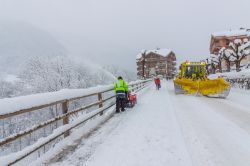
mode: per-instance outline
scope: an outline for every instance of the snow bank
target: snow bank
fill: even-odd
[[[232,79],[235,78],[250,78],[250,69],[245,69],[239,72],[234,71],[223,73],[218,73],[210,75],[209,78],[212,79],[216,78],[220,76]]]

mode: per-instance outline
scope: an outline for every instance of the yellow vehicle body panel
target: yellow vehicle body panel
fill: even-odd
[[[211,80],[206,77],[206,63],[202,62],[183,62],[180,67],[181,71],[178,77],[174,80],[175,90],[176,94],[180,93],[185,94],[200,94],[205,96],[226,98],[225,97],[229,94],[231,88],[229,83],[222,78],[219,78]]]

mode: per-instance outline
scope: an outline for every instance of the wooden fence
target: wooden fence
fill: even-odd
[[[37,131],[42,129],[46,130],[46,127],[58,121],[62,121],[62,125],[56,129],[64,128],[55,133],[51,133],[45,138],[49,138],[48,139],[39,143],[37,140],[33,143],[38,145],[32,148],[28,149],[25,153],[21,153],[24,148],[29,146],[24,147],[20,147],[17,157],[11,157],[14,158],[10,160],[7,165],[12,165],[18,162],[42,148],[44,148],[44,153],[47,151],[45,146],[49,144],[57,139],[61,137],[66,137],[70,135],[70,131],[75,128],[85,123],[91,119],[97,116],[102,116],[104,112],[115,105],[115,94],[112,87],[104,91],[98,91],[100,92],[86,94],[80,97],[71,98],[53,102],[42,105],[38,105],[33,107],[20,110],[10,113],[0,115],[0,120],[11,118],[25,114],[33,112],[46,108],[54,106],[61,105],[62,114],[33,126],[20,132],[6,137],[0,140],[0,148],[6,147],[6,145],[8,149],[8,145],[18,140],[22,141],[22,138],[29,136],[33,133]],[[75,101],[84,99],[88,97],[92,97],[95,96],[98,100],[94,102],[91,102],[80,107],[75,109],[71,110],[69,104]],[[129,90],[135,92],[139,91],[147,86],[151,80],[140,80],[142,81],[137,81],[133,83],[129,84]],[[80,120],[70,122],[70,117],[86,110],[95,107],[91,112],[85,114],[84,118]],[[103,95],[107,93],[111,95]]]

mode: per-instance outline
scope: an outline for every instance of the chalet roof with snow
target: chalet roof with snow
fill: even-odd
[[[146,55],[148,55],[150,53],[156,53],[157,54],[165,57],[169,55],[172,51],[173,50],[167,49],[155,49],[151,50],[146,50]],[[142,54],[144,51],[145,50],[141,51],[141,53],[139,53],[136,57],[136,59],[140,59],[142,56]]]
[[[234,30],[224,31],[212,33],[212,36],[217,37],[226,37],[241,36],[250,36],[250,29],[246,29],[242,28],[240,29]]]

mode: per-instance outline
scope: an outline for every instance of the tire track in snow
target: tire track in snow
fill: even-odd
[[[250,135],[236,125],[231,121],[223,116],[217,113],[211,108],[210,108],[206,102],[206,98],[202,97],[197,97],[185,95],[175,95],[173,89],[173,85],[168,83],[168,91],[172,96],[172,100],[175,105],[176,111],[180,122],[181,122],[183,130],[186,136],[186,140],[191,151],[193,160],[195,166],[205,166],[209,165],[218,166],[235,166],[233,165],[250,166],[250,149],[247,147],[250,147]],[[220,108],[223,109],[223,106]]]
[[[192,164],[192,166],[194,165],[194,161],[193,161],[190,149],[187,144],[187,143],[184,133],[183,129],[180,122],[179,121],[175,108],[172,101],[169,93],[168,94],[167,92],[168,96],[167,100],[171,101],[169,102],[171,107],[171,111],[172,110],[175,117],[175,119],[177,123],[180,130],[181,135],[184,140],[185,147],[186,149]],[[169,89],[167,89],[168,84],[166,84],[166,89],[169,91]]]
[[[118,114],[116,114],[110,119],[104,123],[92,132],[89,137],[86,138],[82,138],[81,142],[71,155],[70,154],[60,161],[57,161],[52,164],[51,162],[49,165],[54,166],[59,166],[64,165],[62,166],[73,165],[80,166],[84,164],[93,154],[98,146],[100,146],[105,140],[112,132],[115,132],[117,127],[124,123],[124,119]]]
[[[204,104],[205,105],[210,108],[215,112],[221,115],[229,120],[233,122],[241,128],[243,129],[250,134],[250,111],[249,106],[243,105],[244,104],[239,104],[235,101],[229,101],[226,99],[215,99],[211,100],[202,98],[201,100]],[[249,97],[250,99],[250,96]]]
[[[188,102],[188,104],[181,98],[179,97],[183,97],[182,95],[174,96],[174,90],[172,86],[172,84],[168,83],[167,85],[168,87],[167,92],[171,98],[170,98],[172,105],[173,105],[177,120],[179,123],[183,136],[185,140],[186,146],[190,155],[192,160],[193,166],[215,166],[217,161],[211,160],[215,158],[213,154],[209,151],[208,151],[206,146],[200,139],[199,134],[190,122],[191,118],[185,116],[187,115],[189,110],[193,109],[193,106],[190,106]],[[184,112],[180,112],[180,110],[182,111]]]

